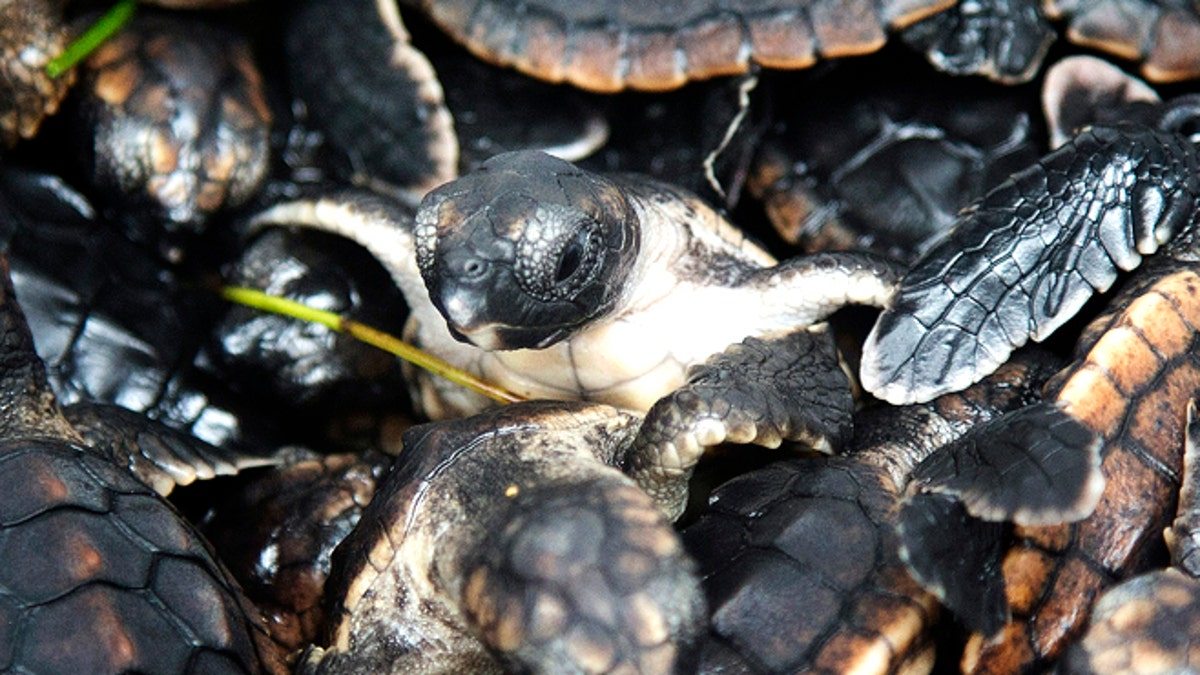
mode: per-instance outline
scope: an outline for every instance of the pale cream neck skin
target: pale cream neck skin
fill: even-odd
[[[685,205],[640,199],[632,201],[640,219],[674,223],[674,227],[642,228],[640,250],[625,287],[638,290],[620,297],[608,317],[597,320],[591,327],[569,339],[540,350],[487,351],[452,340],[441,315],[420,316],[419,338],[423,347],[493,383],[527,398],[576,399],[601,402],[642,414],[661,397],[684,384],[686,369],[748,336],[776,329],[775,312],[752,298],[746,290],[680,280],[681,269],[701,257],[725,258],[750,269],[773,266],[775,260],[698,200]],[[462,395],[451,386],[433,385],[445,400],[441,406],[422,396],[430,416],[452,416],[476,411],[488,402],[474,395]],[[715,219],[736,244],[692,223],[699,219]],[[433,309],[426,296],[421,306]]]

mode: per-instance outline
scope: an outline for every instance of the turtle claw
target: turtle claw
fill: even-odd
[[[671,519],[679,517],[686,503],[687,481],[705,449],[724,442],[749,443],[776,448],[785,440],[804,442],[819,452],[831,453],[851,436],[854,402],[848,378],[841,368],[831,336],[827,331],[798,330],[770,339],[748,338],[690,372],[687,384],[657,402],[647,414],[638,436],[622,463],[628,473],[657,500]]]
[[[1181,136],[1142,127],[1095,127],[1082,133],[1038,163],[1008,179],[963,214],[947,237],[919,260],[903,279],[890,307],[882,313],[865,343],[861,375],[865,389],[894,404],[921,402],[964,388],[990,373],[1030,339],[1041,341],[1073,316],[1094,293],[1108,290],[1120,270],[1131,270],[1188,223],[1200,197],[1200,165],[1195,148]]]
[[[914,470],[914,483],[920,491],[947,494],[961,500],[971,516],[994,522],[1008,521],[1027,526],[1048,525],[1079,520],[1091,514],[1103,492],[1104,478],[1100,470],[1101,440],[1097,434],[1051,403],[1034,404],[977,426],[961,438],[930,456]]]

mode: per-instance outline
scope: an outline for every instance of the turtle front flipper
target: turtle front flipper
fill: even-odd
[[[787,259],[772,267],[755,271],[740,286],[754,289],[759,295],[759,302],[771,311],[772,316],[779,322],[774,329],[785,329],[816,324],[847,305],[889,306],[904,273],[901,264],[889,258],[863,251],[829,251]]]
[[[1053,403],[1045,402],[1031,405],[976,427],[962,438],[931,456],[913,471],[914,487],[921,492],[934,492],[956,496],[973,516],[997,522],[1010,521],[1023,525],[1042,525],[1073,521],[1090,515],[1105,484],[1100,469],[1101,440],[1099,436]]]
[[[244,469],[282,463],[282,458],[241,454],[213,445],[140,414],[115,405],[87,402],[82,402],[66,407],[63,412],[70,424],[81,434],[88,445],[117,466],[127,467],[135,476],[162,496],[168,495],[175,487],[188,485],[195,481],[236,474]]]
[[[628,478],[608,464],[636,433],[640,419],[604,405],[540,401],[510,405],[466,418],[413,427],[405,436],[403,450],[354,530],[334,553],[326,595],[337,600],[331,611],[330,644],[304,666],[319,672],[495,672],[507,667],[524,672],[673,672],[686,666],[702,628],[705,607],[695,571],[671,525]]]
[[[672,520],[681,515],[687,500],[687,482],[705,449],[725,442],[750,443],[776,448],[785,440],[802,442],[821,452],[832,452],[851,436],[854,402],[849,380],[841,368],[833,339],[827,330],[798,330],[766,339],[748,338],[691,370],[686,384],[657,402],[648,412],[639,434],[622,461],[622,466],[659,504]]]
[[[861,374],[865,389],[895,404],[928,400],[941,393],[961,389],[991,372],[1031,338],[1040,341],[1073,316],[1094,292],[1108,290],[1120,270],[1131,270],[1190,222],[1200,202],[1200,161],[1195,147],[1183,136],[1146,127],[1092,127],[1029,168],[1012,176],[964,213],[947,238],[928,252],[906,275],[890,307],[881,314],[865,344]]]
[[[460,150],[455,124],[436,73],[426,56],[414,46],[394,0],[308,0],[289,4],[282,13],[287,14],[284,42],[288,83],[296,96],[304,101],[311,122],[323,131],[330,144],[346,157],[360,180],[368,180],[389,191],[410,191],[419,194],[456,177]]]
[[[279,203],[257,214],[250,221],[250,230],[258,230],[268,226],[293,226],[309,228],[346,237],[366,249],[384,266],[413,308],[430,304],[416,261],[413,211],[400,202],[366,190],[347,189],[315,197]]]

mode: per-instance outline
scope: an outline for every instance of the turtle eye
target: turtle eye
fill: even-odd
[[[579,268],[583,258],[584,252],[584,244],[577,238],[570,242],[561,254],[555,276],[555,284],[561,284],[567,281]]]

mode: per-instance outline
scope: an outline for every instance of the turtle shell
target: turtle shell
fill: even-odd
[[[261,186],[268,168],[268,136],[272,115],[266,101],[262,79],[245,38],[221,26],[171,15],[146,13],[135,16],[126,29],[97,49],[81,67],[81,127],[91,129],[79,139],[87,174],[101,198],[170,231],[196,232],[216,211],[243,203]]]
[[[521,2],[513,0],[457,0],[449,2],[422,1],[417,3],[437,25],[482,58],[554,82],[568,82],[586,89],[611,92],[624,88],[659,90],[675,88],[690,80],[747,72],[753,62],[769,68],[803,68],[822,58],[872,53],[885,43],[888,31],[899,28],[954,4],[945,0],[808,0],[798,3],[757,0],[736,3],[702,0],[657,4],[609,0],[584,4],[560,0]]]
[[[806,250],[866,248],[909,260],[949,229],[962,209],[1012,173],[1034,162],[1045,150],[1036,88],[1028,87],[999,88],[981,80],[951,77],[916,67],[915,59],[898,57],[883,63],[843,62],[813,78],[777,77],[764,83],[772,87],[774,124],[761,142],[747,182],[747,193],[763,200],[766,214],[783,239]]]

